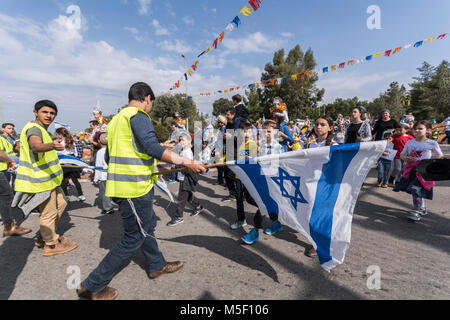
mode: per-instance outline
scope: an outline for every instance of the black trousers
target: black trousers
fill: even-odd
[[[226,166],[224,168],[224,173],[226,185],[229,191],[230,195],[236,197],[236,181],[235,174],[232,172],[233,171]]]
[[[176,213],[176,217],[182,218],[183,216],[184,210],[187,202],[191,204],[194,208],[199,208],[200,204],[198,200],[194,195],[193,191],[189,191],[183,190],[184,185],[184,181],[180,181],[179,187],[178,200],[178,205]]]
[[[237,210],[237,217],[238,221],[245,221],[244,200],[246,200],[250,205],[258,206],[254,200],[251,196],[248,191],[239,179],[236,179],[236,188],[237,192],[236,196]],[[263,229],[262,224],[263,218],[261,213],[259,209],[258,209],[254,217],[254,225],[256,229]],[[270,219],[273,221],[277,221],[279,217],[275,214],[269,214]]]
[[[65,195],[67,196],[68,192],[67,190],[67,186],[64,180],[67,179],[71,179],[75,186],[77,190],[79,196],[83,195],[83,193],[81,185],[79,181],[78,182],[79,175],[80,174],[74,171],[70,171],[68,172],[64,171],[64,179],[61,185],[62,188]]]

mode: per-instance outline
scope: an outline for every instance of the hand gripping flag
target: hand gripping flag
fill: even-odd
[[[229,163],[231,169],[240,179],[254,199],[263,215],[276,214],[283,223],[305,236],[317,251],[321,266],[328,271],[344,261],[345,253],[349,246],[351,237],[351,225],[354,208],[363,182],[372,167],[386,148],[386,141],[379,141],[326,147],[296,151],[253,159],[248,159]]]

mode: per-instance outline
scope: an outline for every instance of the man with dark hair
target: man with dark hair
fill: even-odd
[[[248,110],[242,102],[242,96],[238,94],[234,96],[233,95],[232,100],[233,104],[236,111],[236,117],[234,121],[234,130],[240,129],[239,128],[239,126],[241,122],[245,123],[248,120],[249,116],[249,112]]]
[[[34,113],[36,119],[25,126],[22,130],[20,138],[21,153],[15,186],[16,195],[14,199],[13,206],[26,201],[34,201],[39,208],[40,216],[40,233],[35,242],[36,246],[43,247],[43,256],[51,256],[66,253],[75,249],[78,245],[74,243],[70,243],[66,237],[61,237],[56,233],[57,225],[67,205],[61,185],[63,178],[63,172],[56,151],[61,151],[65,149],[60,140],[53,140],[47,130],[56,117],[58,110],[55,104],[48,100],[43,100],[36,103]]]
[[[14,124],[10,123],[6,123],[2,124],[2,133],[0,136],[7,140],[11,145],[14,149],[15,140],[12,136],[14,132],[15,128]],[[8,171],[5,171],[5,176],[9,184],[10,183],[12,182],[12,188],[14,188],[14,184],[16,175],[15,172],[6,170]],[[15,154],[13,151],[10,155],[9,153],[8,156],[14,156]]]
[[[178,271],[183,266],[183,262],[179,261],[167,263],[158,248],[154,232],[157,222],[157,218],[153,210],[154,188],[158,176],[154,175],[157,159],[167,163],[184,166],[194,173],[206,172],[205,167],[199,162],[184,158],[161,146],[158,142],[151,119],[149,115],[153,106],[154,96],[150,86],[144,83],[137,83],[131,87],[129,94],[130,100],[128,106],[124,108],[112,119],[107,128],[108,140],[108,146],[106,158],[108,165],[108,177],[105,196],[110,197],[119,205],[124,227],[124,234],[120,241],[112,248],[99,265],[82,283],[77,292],[80,298],[96,300],[114,300],[118,294],[118,290],[108,287],[111,280],[120,270],[124,262],[132,256],[136,250],[141,249],[146,260],[148,277],[154,279],[164,274]]]

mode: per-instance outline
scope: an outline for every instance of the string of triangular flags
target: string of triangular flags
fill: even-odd
[[[193,63],[189,69],[185,71],[183,77],[176,82],[174,84],[169,90],[169,91],[177,89],[181,87],[183,82],[188,80],[198,68],[200,58],[204,56],[210,52],[212,48],[217,49],[219,45],[223,42],[225,35],[225,30],[229,33],[233,31],[235,27],[238,28],[242,23],[241,19],[238,14],[226,27],[213,42],[208,48],[203,51],[197,56],[197,60]],[[247,18],[249,17],[260,8],[263,0],[249,0],[248,3],[251,6],[244,5],[240,12],[241,15]]]
[[[431,37],[427,39],[408,44],[403,46],[399,46],[394,49],[390,49],[374,54],[368,55],[362,58],[348,60],[348,61],[321,68],[300,73],[301,74],[288,75],[280,78],[263,81],[225,89],[211,91],[209,92],[196,94],[190,97],[208,96],[224,94],[238,91],[250,89],[254,86],[259,87],[271,86],[278,84],[286,83],[290,80],[296,81],[295,80],[308,78],[317,75],[340,70],[353,66],[353,65],[371,61],[382,56],[389,57],[399,53],[402,50],[412,48],[418,48],[427,43],[433,43],[434,40],[442,40],[446,38],[447,32],[436,37]]]

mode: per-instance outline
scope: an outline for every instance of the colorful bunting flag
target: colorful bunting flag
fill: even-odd
[[[262,83],[257,82],[252,84],[240,86],[234,88],[223,90],[218,90],[217,93],[226,93],[245,89],[254,87],[271,85],[286,83],[291,79],[292,80],[304,79],[306,74],[306,77],[312,77],[313,73],[318,75],[318,70],[309,70],[309,71],[289,76],[285,76],[281,78],[262,81]],[[418,41],[414,44],[408,44],[404,46],[400,46],[393,49],[389,49],[384,51],[384,57],[390,57],[390,56],[400,52],[403,49],[408,49],[412,47],[417,48],[421,46],[425,43],[433,43],[434,40],[441,40],[446,37],[447,33],[439,35],[438,37],[432,37],[425,40]],[[366,61],[370,61],[374,58],[382,57],[383,53],[382,51],[374,55],[369,55],[364,58],[349,60],[347,63],[343,62],[338,65],[331,65],[331,70],[336,71],[338,67],[341,69],[345,68],[345,65],[352,66],[356,63],[358,64]],[[322,73],[329,73],[329,67],[322,67]],[[180,81],[178,81],[173,88],[178,88],[180,84]],[[195,71],[198,61],[196,61],[196,64],[192,66]],[[201,94],[204,96],[208,96],[212,93],[205,93],[207,94]]]
[[[244,6],[241,10],[240,12],[245,16],[248,17],[252,14],[252,10],[246,6]]]
[[[250,0],[249,3],[252,7],[254,11],[257,11],[259,8],[262,1],[263,0]]]

